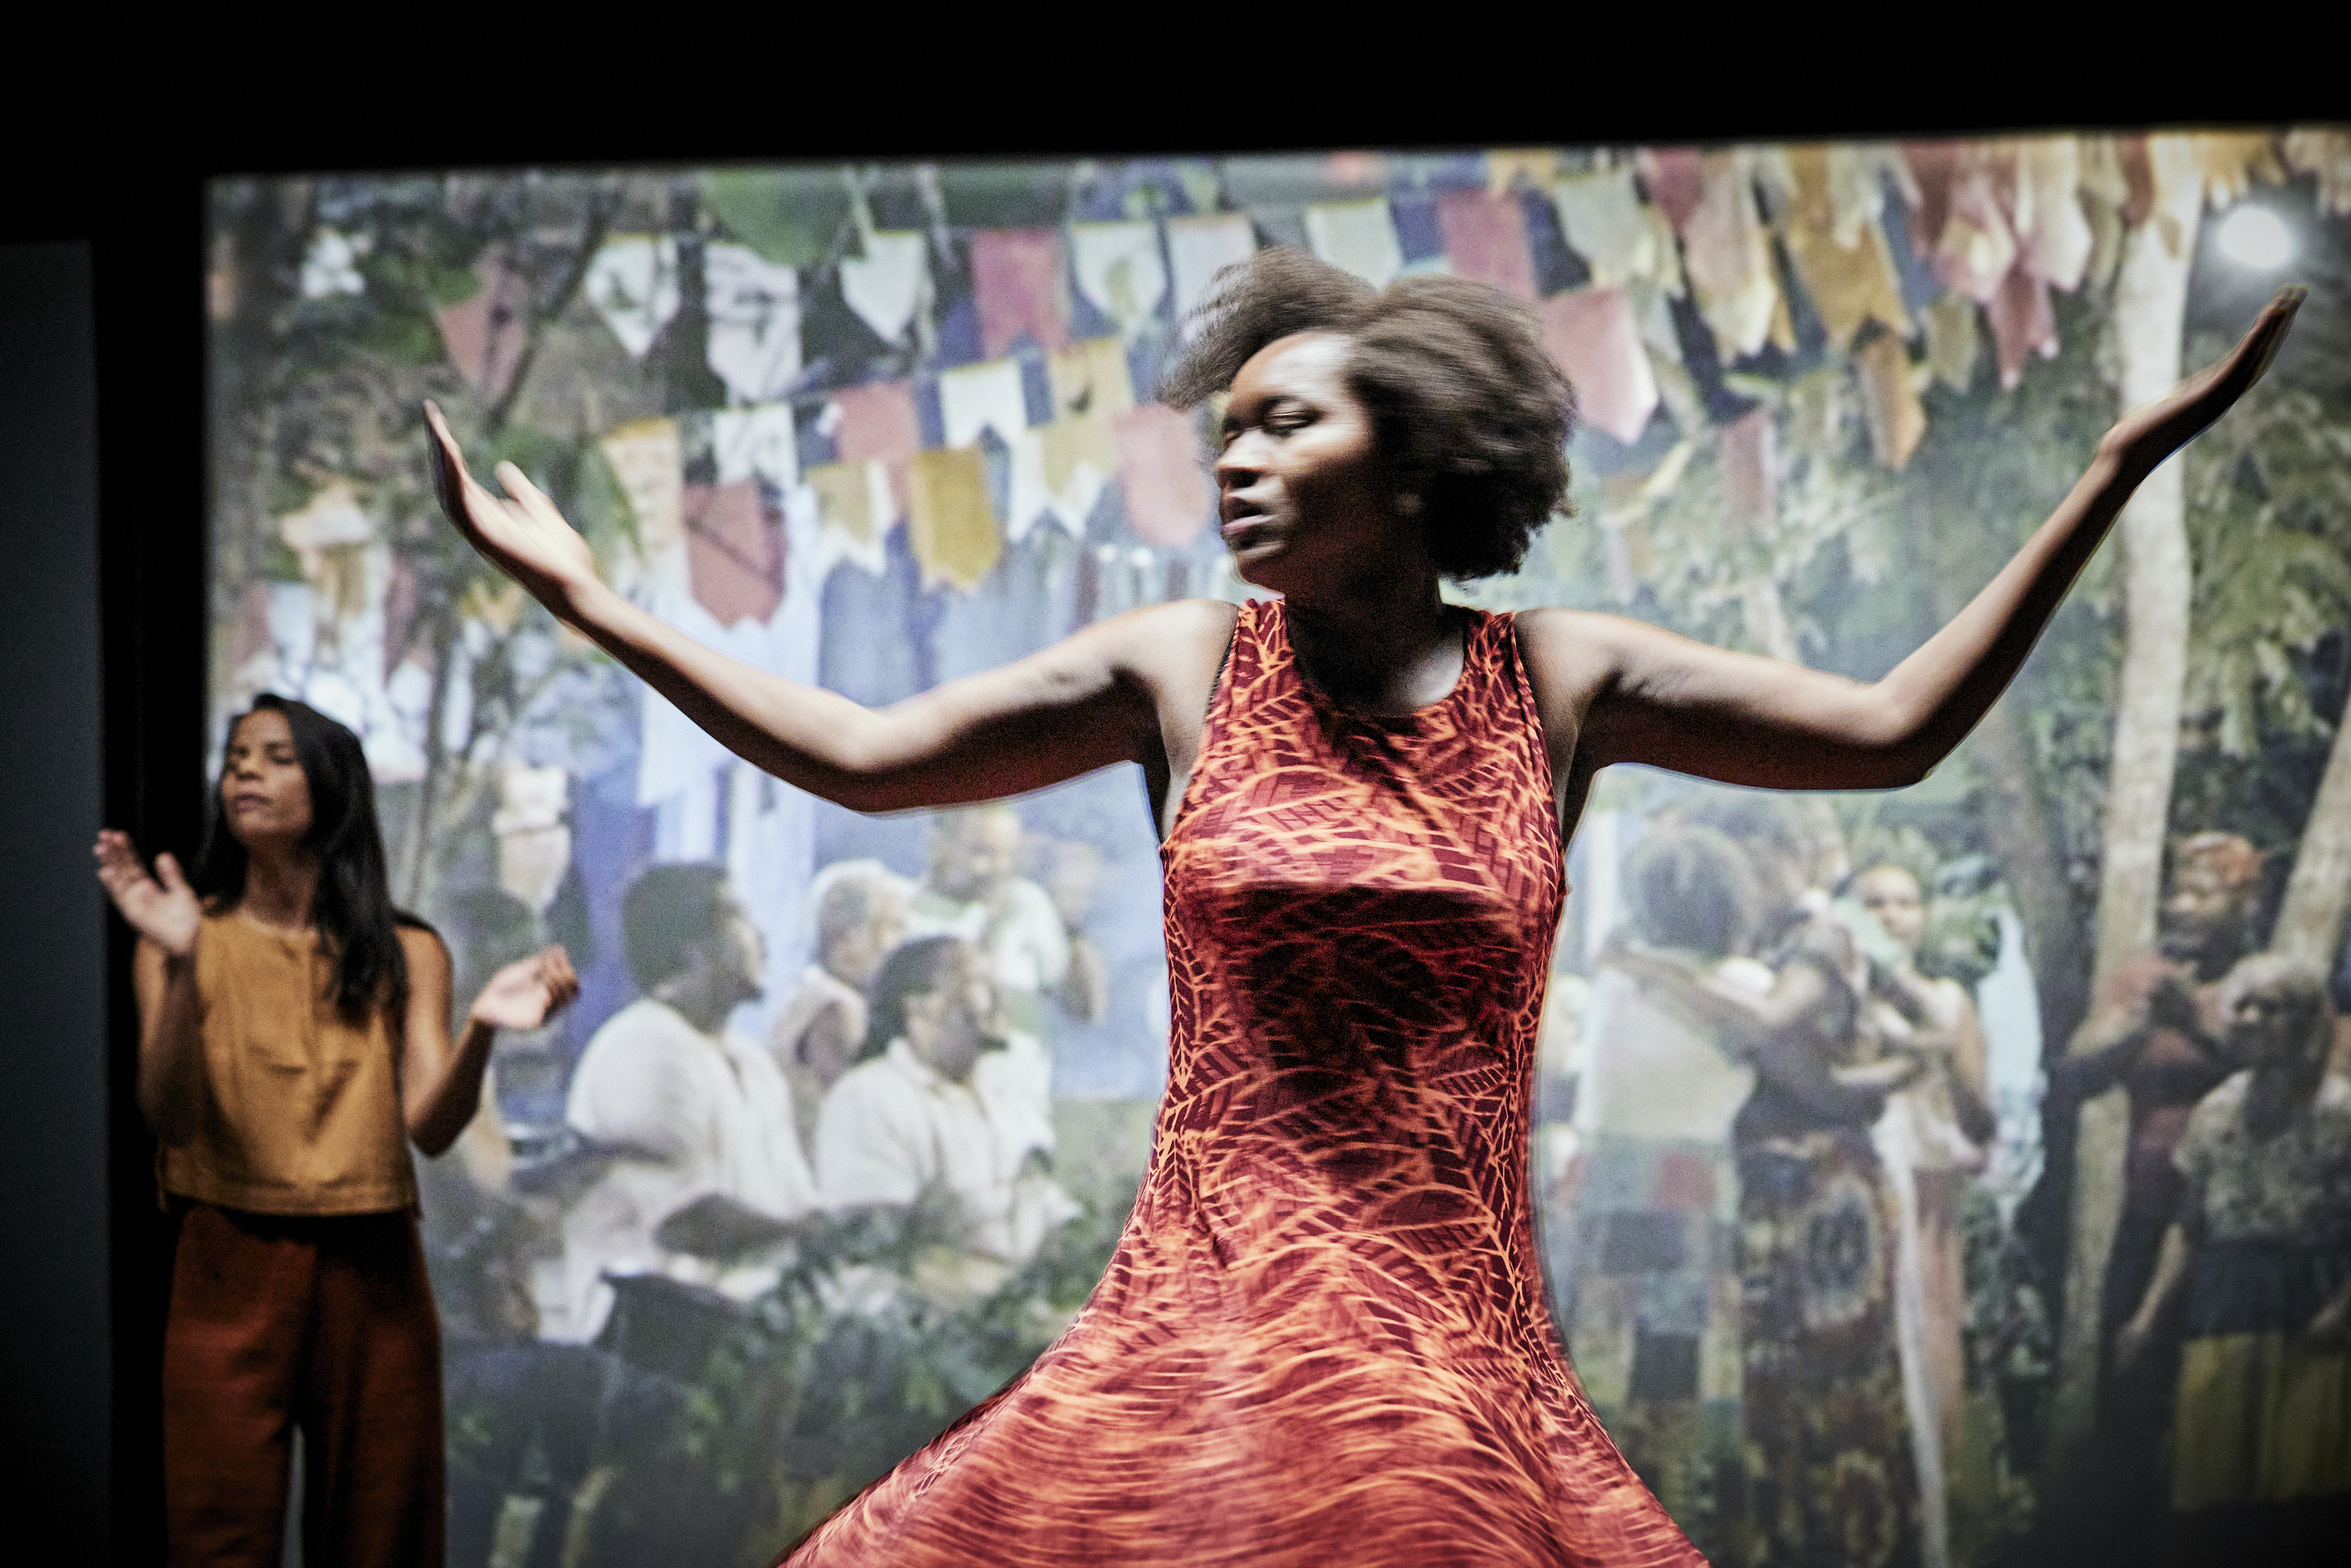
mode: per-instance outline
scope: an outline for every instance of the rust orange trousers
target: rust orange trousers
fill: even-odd
[[[163,1354],[163,1455],[169,1560],[174,1568],[277,1568],[281,1557],[292,1433],[299,1426],[305,1452],[303,1539],[306,1563],[346,1568],[440,1568],[444,1556],[445,1467],[438,1325],[414,1219],[407,1212],[322,1218],[256,1215],[191,1202],[182,1212]]]

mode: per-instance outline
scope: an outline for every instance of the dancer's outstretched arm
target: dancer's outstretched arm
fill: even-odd
[[[1157,606],[1100,622],[1017,663],[942,685],[877,712],[829,691],[789,681],[727,657],[667,624],[602,583],[585,543],[519,468],[501,464],[497,476],[507,494],[498,497],[472,477],[438,409],[428,406],[440,499],[449,517],[482,553],[563,621],[593,640],[737,755],[788,783],[852,809],[870,811],[954,805],[1034,790],[1119,761],[1141,762],[1156,795],[1165,792],[1168,747],[1158,716],[1206,709],[1207,696],[1163,706],[1161,689],[1213,669],[1232,625],[1229,608],[1196,601]]]
[[[1519,622],[1557,756],[1575,748],[1580,773],[1613,762],[1647,763],[1734,784],[1798,789],[1890,788],[1917,782],[1958,745],[2007,686],[2067,591],[2138,484],[2163,460],[2218,418],[2259,379],[2274,355],[2306,290],[2282,289],[2231,355],[2161,399],[2126,414],[2102,439],[2088,471],[2030,540],[1965,610],[1880,681],[1866,684],[1759,656],[1717,649],[1625,618],[1559,610],[1527,612]]]

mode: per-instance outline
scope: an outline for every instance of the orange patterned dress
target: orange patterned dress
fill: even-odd
[[[1575,1386],[1546,1313],[1526,1187],[1530,1096],[1539,1011],[1565,884],[1544,736],[1509,618],[1472,613],[1461,677],[1447,698],[1405,717],[1340,712],[1301,680],[1278,603],[1243,605],[1186,797],[1163,850],[1172,1006],[1171,1070],[1148,1173],[1109,1271],[1072,1326],[1025,1375],[828,1519],[786,1558],[796,1568],[897,1565],[1251,1564],[1253,1568],[1433,1568],[1441,1564],[1687,1564],[1703,1561],[1619,1456]]]

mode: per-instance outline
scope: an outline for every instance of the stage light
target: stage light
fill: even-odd
[[[2216,239],[2221,252],[2236,263],[2252,270],[2273,270],[2291,261],[2295,248],[2293,232],[2274,212],[2260,204],[2240,204],[2222,221]]]

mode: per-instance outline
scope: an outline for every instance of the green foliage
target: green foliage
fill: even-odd
[[[830,261],[845,237],[853,246],[853,235],[843,235],[851,215],[851,198],[841,170],[827,167],[801,169],[744,169],[708,171],[700,177],[702,197],[730,235],[773,264],[798,267],[813,267]]]
[[[2314,710],[2304,674],[2308,654],[2351,621],[2351,423],[2308,391],[2265,381],[2184,454],[2187,521],[2196,570],[2186,711],[2225,756],[2250,757],[2268,739],[2329,735],[2335,716]],[[2217,358],[2213,343],[2199,343],[2198,354]]]

